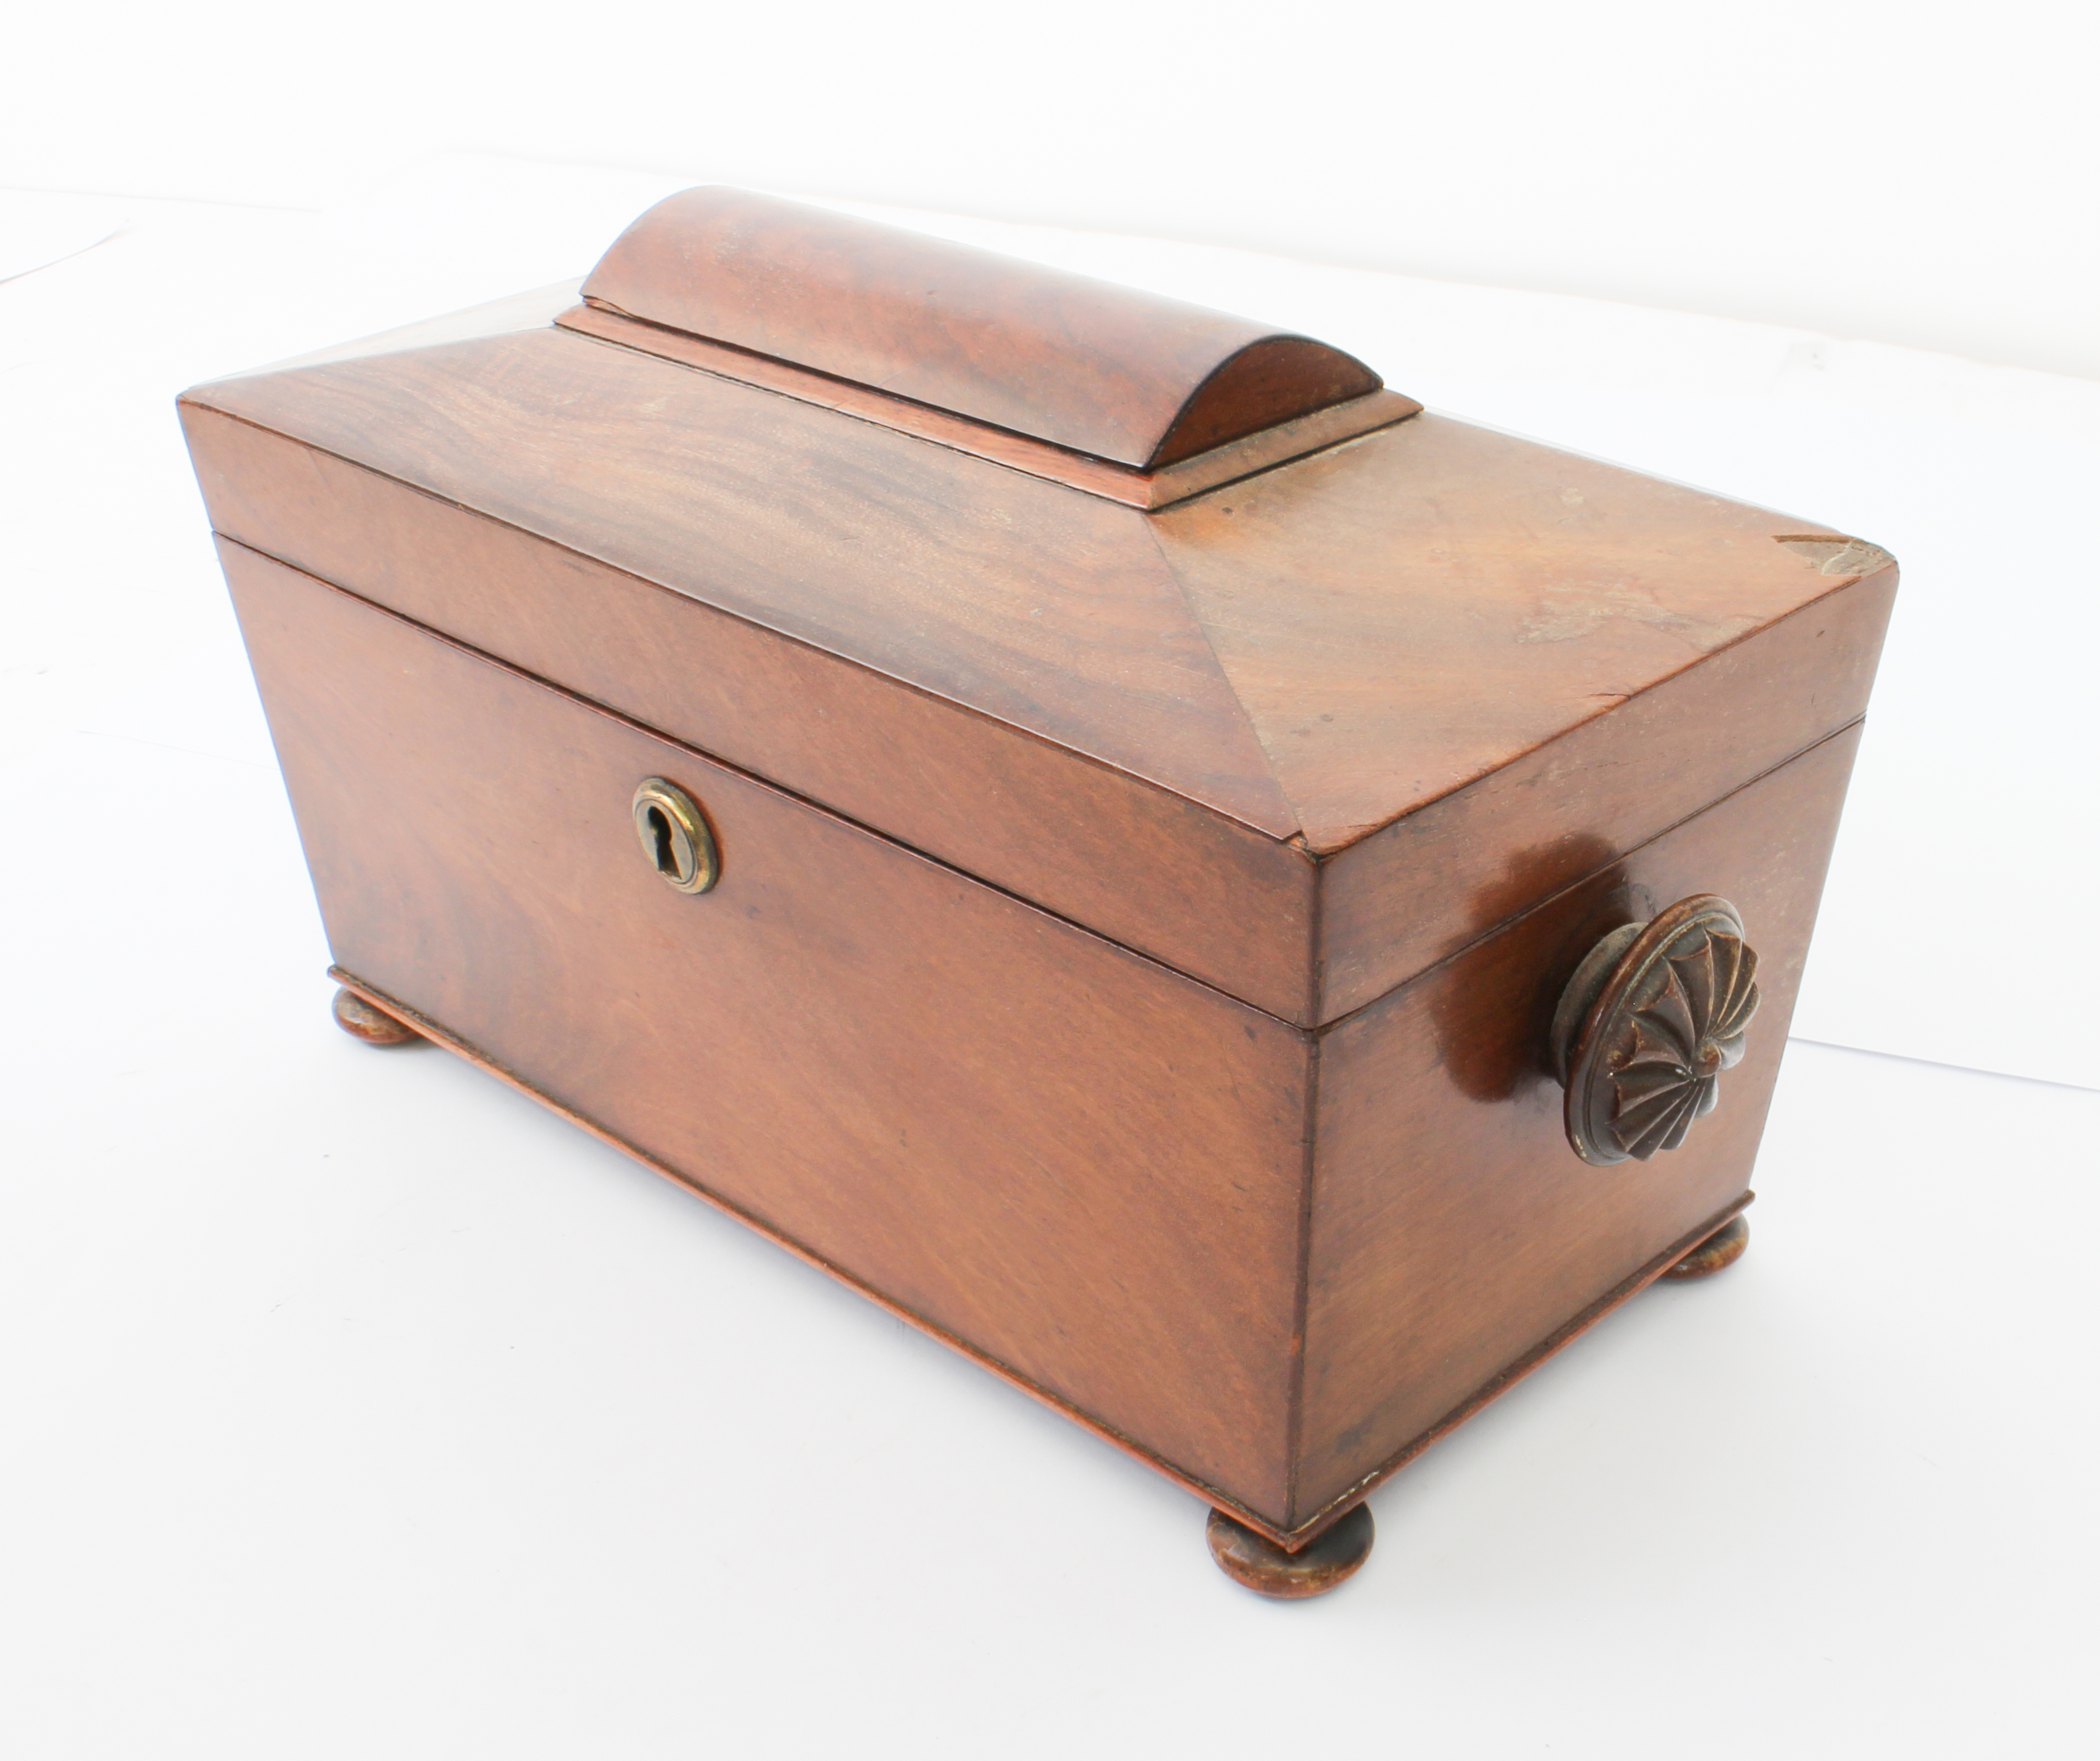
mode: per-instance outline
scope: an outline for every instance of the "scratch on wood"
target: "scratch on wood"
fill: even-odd
[[[1868,575],[1895,562],[1889,552],[1867,541],[1844,535],[1820,534],[1777,536],[1775,541],[1790,547],[1817,567],[1819,574],[1829,577]]]

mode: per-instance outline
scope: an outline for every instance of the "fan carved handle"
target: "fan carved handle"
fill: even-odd
[[[1740,913],[1723,898],[1702,894],[1679,901],[1646,923],[1627,924],[1603,937],[1585,958],[1564,989],[1553,1019],[1551,1050],[1555,1073],[1565,1088],[1564,1116],[1568,1143],[1585,1161],[1601,1166],[1650,1156],[1680,1146],[1693,1124],[1718,1103],[1719,1075],[1743,1057],[1745,1031],[1758,1006],[1757,956],[1745,942]]]

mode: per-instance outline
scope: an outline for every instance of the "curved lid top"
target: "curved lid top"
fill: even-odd
[[[1379,376],[1340,350],[1243,319],[770,196],[724,187],[702,187],[660,201],[623,232],[583,285],[587,303],[649,323],[761,354],[1125,465],[1152,470],[1380,388]]]

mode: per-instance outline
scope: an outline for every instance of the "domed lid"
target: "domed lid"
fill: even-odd
[[[767,359],[1146,473],[1380,391],[1381,378],[1362,363],[1330,346],[1251,320],[774,197],[720,186],[686,190],[655,205],[621,234],[582,286],[590,310]],[[631,346],[684,358],[667,340],[625,329],[613,333]],[[1381,398],[1362,427],[1378,426],[1417,407]],[[735,363],[709,363],[738,375]]]

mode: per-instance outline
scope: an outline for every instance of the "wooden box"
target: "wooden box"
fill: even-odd
[[[1646,1281],[1730,1258],[1895,579],[1886,553],[1842,534],[1422,411],[1346,354],[1266,327],[749,194],[705,188],[664,201],[624,233],[585,283],[188,392],[181,411],[306,847],[353,1032],[445,1044],[726,1208],[1173,1477],[1209,1503],[1220,1562],[1271,1593],[1308,1594],[1345,1575],[1369,1545],[1368,1490]]]

